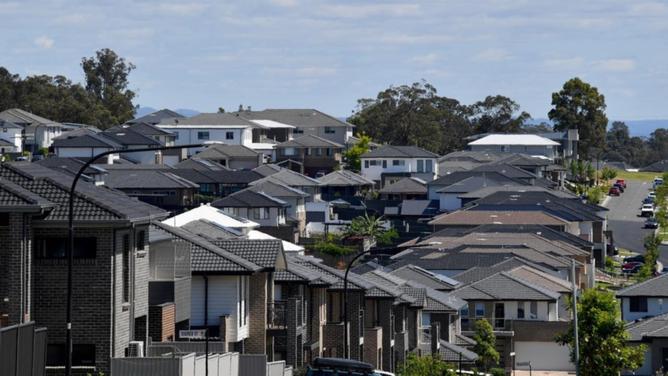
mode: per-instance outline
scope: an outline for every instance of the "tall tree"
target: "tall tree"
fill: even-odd
[[[603,150],[605,146],[605,139],[608,120],[605,114],[606,105],[604,96],[598,92],[598,89],[576,77],[566,82],[561,90],[552,94],[552,103],[553,109],[549,111],[548,116],[555,123],[554,128],[559,131],[570,129],[577,129],[580,137],[579,148],[582,157],[587,159],[598,156],[591,155],[593,149]]]
[[[357,111],[347,120],[358,126],[358,131],[363,132],[376,141],[398,145],[415,145],[440,154],[459,149],[463,146],[463,138],[471,134],[470,123],[467,118],[469,111],[467,107],[462,105],[457,100],[438,96],[436,88],[426,82],[422,81],[411,85],[393,86],[379,93],[375,99],[359,99]]]
[[[628,337],[625,327],[625,323],[620,318],[619,305],[613,293],[605,290],[592,288],[584,291],[580,297],[578,303],[579,368],[581,376],[618,376],[622,370],[631,370],[639,368],[643,364],[645,346],[630,346],[627,341]],[[572,326],[569,331],[557,337],[557,343],[570,346],[572,359],[575,360],[574,343],[574,332]]]
[[[113,50],[106,48],[96,52],[95,56],[82,59],[81,65],[85,74],[86,90],[92,95],[97,98],[110,113],[112,117],[110,126],[113,125],[123,123],[133,118],[136,109],[132,103],[135,96],[134,92],[128,88],[129,83],[128,78],[131,71],[135,69],[135,65],[118,56]]]
[[[473,347],[473,351],[478,355],[477,365],[483,368],[485,371],[499,363],[500,355],[496,349],[496,339],[491,324],[485,319],[478,319],[474,325],[474,334],[473,338],[477,344]]]
[[[479,101],[471,106],[473,127],[476,133],[517,133],[521,131],[525,122],[532,117],[525,111],[520,112],[520,106],[510,98],[500,95],[494,96],[487,96],[483,101]]]

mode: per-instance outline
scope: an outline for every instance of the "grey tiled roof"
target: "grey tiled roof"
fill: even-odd
[[[300,190],[275,181],[269,180],[264,180],[255,184],[251,185],[248,189],[252,190],[256,192],[261,192],[266,194],[272,197],[281,199],[284,198],[304,198],[309,197],[309,194]]]
[[[355,127],[353,125],[338,119],[315,109],[267,109],[260,111],[242,111],[234,113],[249,119],[258,120],[273,120],[282,123],[298,127],[311,127],[315,128],[320,127]]]
[[[159,142],[153,138],[139,133],[132,128],[128,128],[118,131],[114,131],[108,130],[97,134],[100,136],[111,140],[114,142],[123,146],[144,146],[149,147],[156,146],[161,146],[160,142]]]
[[[651,297],[668,297],[668,274],[662,274],[662,275],[652,278],[640,283],[632,285],[618,291],[616,295],[619,297],[646,296]]]
[[[62,124],[59,123],[18,108],[13,108],[0,112],[0,119],[14,123],[18,125],[30,126],[45,125],[51,126],[62,127]]]
[[[105,178],[105,184],[112,188],[121,189],[195,189],[199,187],[197,184],[168,171],[148,170],[134,170],[130,171],[124,170],[109,170],[108,174]]]
[[[456,279],[465,285],[481,280],[489,276],[502,271],[508,271],[521,266],[529,265],[540,270],[547,271],[547,270],[540,266],[522,258],[516,257],[512,257],[502,261],[494,265],[485,267],[474,267],[453,276]]]
[[[537,300],[541,301],[558,299],[560,294],[556,292],[528,282],[512,275],[507,272],[500,272],[491,276],[458,289],[452,293],[456,296],[467,301],[486,300]]]
[[[131,120],[126,123],[130,124],[143,123],[152,124],[156,124],[160,123],[164,119],[179,118],[183,118],[185,117],[177,112],[168,109],[163,109],[156,111],[140,117]]]
[[[158,124],[163,125],[179,126],[200,125],[220,126],[241,127],[247,127],[254,128],[258,126],[244,118],[231,113],[202,113],[192,117],[186,118],[165,118]]]
[[[311,148],[315,147],[326,148],[343,148],[344,146],[335,142],[325,139],[321,137],[309,134],[307,134],[300,137],[295,138],[291,140],[280,143],[276,145],[276,148]]]
[[[21,129],[24,128],[10,121],[9,121],[2,119],[0,119],[0,128],[15,129]]]
[[[32,163],[34,163],[74,175],[78,172],[85,162],[85,161],[79,158],[69,157],[49,157]],[[90,165],[84,172],[84,174],[90,176],[102,174],[107,174],[106,170],[97,165]]]
[[[419,180],[421,179],[407,177],[399,180],[392,184],[386,186],[379,190],[379,193],[384,194],[427,194],[427,189],[426,182]]]
[[[96,147],[101,148],[118,149],[123,148],[121,144],[110,138],[105,137],[101,134],[90,131],[88,134],[79,135],[67,137],[61,137],[54,139],[52,146],[55,148],[89,148]]]
[[[461,358],[463,362],[471,363],[478,359],[478,355],[474,352],[464,347],[448,342],[444,340],[440,340],[440,351],[442,359],[446,361],[453,362],[458,362]]]
[[[402,146],[384,145],[376,149],[367,152],[362,155],[361,158],[438,158],[438,155],[423,149],[416,146]]]
[[[178,239],[190,243],[191,261],[191,270],[195,273],[253,273],[261,270],[262,266],[256,264],[240,256],[219,247],[209,242],[202,238],[182,229],[157,222],[153,222],[151,226],[151,231],[158,232],[167,233],[174,239]]]
[[[106,187],[99,187],[85,181],[80,181],[77,186],[74,204],[75,221],[146,221],[166,217],[167,213],[163,210],[131,198],[120,192]],[[48,221],[66,221],[68,217],[68,208],[69,190],[73,177],[34,163],[4,163],[0,168],[0,176],[14,183],[56,205],[43,220]]]
[[[209,171],[230,170],[230,169],[217,162],[205,159],[199,158],[189,158],[178,163],[172,166],[176,169],[188,169],[200,171]]]
[[[286,202],[277,198],[269,196],[270,195],[261,192],[257,192],[250,189],[244,189],[244,190],[236,192],[230,195],[212,202],[211,205],[218,208],[236,207],[247,208],[277,207],[281,208],[289,206]]]
[[[278,171],[252,183],[252,184],[256,184],[261,182],[264,180],[272,180],[277,181],[289,186],[294,187],[313,187],[320,186],[320,182],[317,180],[288,169],[282,169]],[[261,171],[261,166],[252,171]],[[269,169],[265,169],[265,174]]]
[[[211,241],[239,238],[242,237],[241,233],[236,233],[234,230],[220,226],[214,222],[209,221],[205,219],[201,219],[189,222],[182,226],[181,228]]]
[[[567,191],[555,190],[551,190],[548,188],[538,186],[518,185],[504,185],[500,186],[489,186],[458,195],[459,198],[476,199],[483,198],[499,191],[520,192],[537,191],[548,192],[556,196],[564,198],[575,198],[578,197]]]
[[[428,287],[438,290],[451,290],[457,287],[460,283],[458,280],[434,273],[415,265],[409,264],[398,268],[390,272],[390,274],[395,275],[404,279],[414,281],[422,284]]]
[[[651,318],[640,320],[627,324],[626,329],[630,336],[629,340],[636,342],[643,341],[644,339],[659,338],[668,338],[668,314],[663,314]]]
[[[344,286],[344,272],[340,270],[330,267],[324,264],[320,260],[310,256],[292,255],[294,262],[299,264],[315,272],[323,275],[323,277],[335,279],[329,288],[333,290],[343,290]],[[373,288],[373,285],[368,282],[368,281],[353,273],[349,273],[348,284],[348,290],[365,290]]]
[[[268,176],[272,175],[282,170],[283,170],[283,168],[274,164],[263,164],[253,169],[253,171],[258,173],[265,177]]]
[[[376,184],[371,180],[367,179],[357,174],[350,171],[344,170],[336,170],[318,179],[323,186],[370,186]]]
[[[213,144],[195,155],[194,158],[203,159],[220,160],[230,158],[258,158],[259,153],[245,146],[241,145]]]
[[[16,210],[20,207],[33,207],[36,209],[53,207],[55,204],[50,202],[42,197],[26,189],[21,186],[1,177],[0,180],[0,205],[3,211],[11,208]]]
[[[286,264],[285,257],[281,240],[277,239],[264,239],[260,240],[240,239],[228,239],[226,240],[215,240],[212,243],[221,248],[242,258],[250,261],[255,264],[259,265],[266,269],[283,269]]]

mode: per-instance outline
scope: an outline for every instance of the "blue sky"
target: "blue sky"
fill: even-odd
[[[108,46],[137,65],[130,78],[132,88],[138,92],[137,103],[143,106],[181,108],[214,111],[220,106],[233,111],[241,103],[257,108],[314,107],[337,116],[350,115],[358,98],[371,97],[390,85],[410,83],[424,78],[438,88],[440,94],[471,103],[489,94],[503,94],[514,99],[536,118],[545,117],[550,107],[550,94],[575,75],[597,86],[606,96],[610,119],[641,119],[668,118],[668,1],[598,1],[483,0],[402,2],[277,0],[258,1],[94,0],[13,1],[0,0],[0,65],[18,74],[62,74],[81,81],[80,58]]]

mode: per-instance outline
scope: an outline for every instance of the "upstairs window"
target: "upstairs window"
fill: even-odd
[[[631,297],[629,298],[630,308],[630,312],[647,312],[648,310],[647,297]]]
[[[424,160],[417,160],[417,172],[420,173],[424,172]]]
[[[537,301],[531,301],[530,304],[530,313],[529,318],[533,320],[537,319],[538,317]]]
[[[68,254],[69,240],[65,237],[53,238],[39,237],[34,240],[35,257],[39,259],[65,259]],[[97,242],[95,237],[88,237],[86,238],[75,238],[74,243],[74,248],[73,257],[76,259],[94,259],[96,256],[96,250]]]
[[[475,316],[479,318],[480,317],[484,317],[485,315],[485,307],[484,303],[475,303]]]
[[[393,166],[404,166],[405,164],[405,160],[393,160],[392,163]]]
[[[286,147],[288,148],[284,148],[284,155],[288,156],[292,156],[296,155],[296,149],[292,147]]]
[[[304,132],[304,130],[300,128],[296,128],[293,130],[293,134],[303,134]]]
[[[517,311],[517,318],[520,319],[524,319],[525,317],[525,302],[518,302]]]
[[[254,208],[253,211],[253,218],[256,219],[269,219],[269,208]]]
[[[226,133],[226,140],[233,140],[234,138],[234,132],[230,131],[229,131],[227,132]]]
[[[365,168],[369,168],[370,164],[370,161],[369,160],[365,160],[364,162],[364,166]]]
[[[136,243],[136,247],[138,251],[144,250],[145,246],[145,240],[146,232],[143,230],[142,230],[137,233]]]
[[[129,303],[130,278],[130,239],[129,234],[124,234],[122,240],[122,294],[124,303]]]
[[[387,168],[387,160],[382,160],[382,168]]]
[[[425,160],[425,172],[430,173],[434,172],[433,171],[433,161],[431,160]]]
[[[336,132],[335,128],[331,127],[325,127],[324,133],[327,134],[335,134]]]
[[[208,140],[210,139],[210,135],[208,131],[199,131],[197,134],[198,141],[199,140]]]

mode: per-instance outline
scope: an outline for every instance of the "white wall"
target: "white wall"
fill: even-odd
[[[0,132],[0,138],[13,144],[16,148],[16,152],[22,152],[22,130],[17,128],[3,128]]]
[[[178,135],[174,145],[180,145],[204,143],[208,141],[214,141],[226,144],[235,145],[244,145],[248,146],[252,141],[252,129],[240,126],[239,128],[226,128],[211,126],[200,126],[196,127],[167,125],[158,125],[163,129]],[[198,132],[209,132],[209,140],[198,139]],[[197,152],[203,150],[203,148],[193,148],[188,150],[189,157]],[[227,132],[233,132],[233,139],[227,139]]]
[[[532,155],[539,155],[554,159],[556,155],[556,151],[555,147],[551,145],[549,146],[527,145],[529,146],[519,145],[469,145],[470,150],[475,151],[486,151],[499,152],[518,153],[522,153]]]
[[[208,276],[208,294],[209,298],[208,307],[208,326],[217,326],[220,322],[220,316],[231,316],[231,322],[238,324],[227,328],[227,334],[230,342],[236,342],[244,339],[248,337],[248,317],[245,325],[238,325],[240,321],[238,316],[239,304],[248,304],[248,289],[246,286],[246,297],[239,298],[239,285],[241,277],[246,279],[245,285],[248,286],[248,277],[234,276]],[[196,326],[204,326],[204,277],[196,275],[192,277],[191,290],[192,290],[191,299],[191,325]],[[248,315],[248,308],[246,312]]]
[[[587,235],[586,240],[590,241],[591,243],[593,240],[593,227],[592,222],[579,222],[579,227],[580,235]]]
[[[622,318],[628,322],[636,320],[645,317],[651,317],[659,315],[664,313],[668,313],[668,298],[664,299],[647,297],[647,312],[630,312],[630,303],[629,298],[621,298],[622,312]]]
[[[111,150],[110,148],[69,148],[59,147],[55,149],[56,155],[60,157],[78,157],[89,158],[101,153]],[[118,154],[110,155],[106,162],[108,162],[119,158]]]
[[[568,347],[560,345],[555,342],[534,342],[516,341],[514,345],[514,350],[516,354],[516,363],[523,362],[531,362],[533,371],[540,370],[563,371],[574,371],[575,366],[570,360],[570,351]],[[516,365],[515,369],[519,369]]]
[[[439,206],[440,211],[453,211],[461,208],[461,200],[457,197],[461,193],[440,193],[439,196],[440,205]]]
[[[369,179],[380,182],[382,173],[395,172],[418,172],[417,161],[420,160],[424,161],[428,160],[432,160],[432,171],[436,177],[438,174],[438,164],[436,158],[363,158],[361,161],[361,175]],[[394,160],[404,161],[404,165],[394,166],[393,163]],[[369,167],[366,167],[366,162],[371,160],[378,161],[376,165],[369,164]],[[385,161],[387,167],[383,169],[383,161]]]

